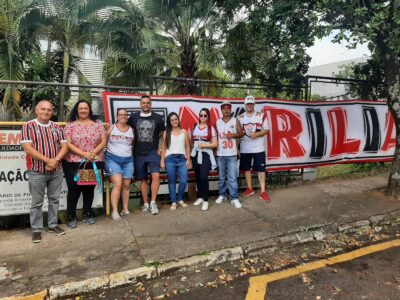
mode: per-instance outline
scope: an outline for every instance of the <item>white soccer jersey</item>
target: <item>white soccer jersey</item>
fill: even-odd
[[[208,135],[208,127],[206,126],[205,128],[201,129],[200,128],[198,124],[197,124],[194,129],[192,133],[193,140],[194,144],[194,147],[197,147],[199,142],[206,143],[211,143],[211,139],[207,139]],[[211,127],[211,138],[216,136],[216,132],[214,127]]]
[[[249,137],[249,133],[254,132],[259,132],[263,129],[269,130],[268,122],[265,118],[264,114],[260,112],[255,112],[249,117],[246,112],[237,117],[244,131],[244,136],[241,140],[240,147],[240,153],[257,153],[262,152],[266,150],[266,141],[265,136],[256,138],[257,139],[252,139]]]
[[[237,155],[237,140],[235,139],[228,139],[224,136],[228,133],[231,133],[236,134],[237,132],[236,124],[237,120],[236,118],[231,118],[228,122],[224,122],[223,119],[218,119],[216,123],[216,127],[218,136],[218,146],[217,155],[220,156],[232,156]]]

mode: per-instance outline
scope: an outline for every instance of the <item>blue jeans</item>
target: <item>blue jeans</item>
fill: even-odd
[[[227,196],[226,191],[226,176],[228,179],[228,186],[231,200],[239,199],[238,194],[238,180],[237,182],[238,175],[237,162],[238,160],[236,155],[234,156],[218,156],[219,179],[218,184],[219,182],[219,195],[225,197]]]
[[[184,155],[180,154],[173,154],[165,157],[165,164],[168,180],[168,185],[170,197],[172,203],[176,203],[177,199],[182,202],[185,190],[187,185],[188,177],[188,170],[186,166],[186,159]],[[177,176],[179,177],[178,198],[176,196],[176,186]]]

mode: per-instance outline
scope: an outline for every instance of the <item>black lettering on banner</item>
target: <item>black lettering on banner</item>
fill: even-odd
[[[236,117],[237,117],[245,112],[245,109],[242,107],[237,107],[233,113],[233,116]]]
[[[322,114],[320,109],[308,108],[306,110],[306,116],[311,145],[311,149],[309,157],[311,158],[320,159],[326,154],[327,143],[327,139],[323,122],[322,118]]]
[[[365,141],[364,152],[375,153],[379,152],[381,142],[380,129],[378,117],[377,113],[375,108],[370,106],[362,106],[363,111],[364,127]]]
[[[6,174],[3,170],[1,173],[0,171],[0,182],[3,181],[7,182],[7,179]]]

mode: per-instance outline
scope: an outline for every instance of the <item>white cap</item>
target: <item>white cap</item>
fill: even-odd
[[[251,95],[249,95],[245,97],[245,99],[244,103],[247,104],[255,104],[255,98]]]
[[[222,102],[220,106],[221,106],[221,108],[224,106],[232,106],[230,102],[227,100],[226,100]]]

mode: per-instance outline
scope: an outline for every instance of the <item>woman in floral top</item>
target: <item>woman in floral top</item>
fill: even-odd
[[[96,122],[90,104],[84,100],[79,100],[72,109],[69,121],[66,126],[65,131],[65,135],[67,139],[69,149],[69,153],[65,157],[63,164],[63,168],[68,188],[67,203],[68,227],[73,228],[77,227],[76,216],[76,209],[78,200],[82,192],[83,195],[83,209],[84,221],[88,224],[93,224],[96,222],[91,209],[94,196],[95,185],[79,185],[74,181],[74,177],[78,170],[79,165],[83,158],[89,161],[95,161],[98,169],[104,169],[104,157],[103,150],[107,143],[107,138],[105,130],[101,122]],[[86,168],[92,168],[92,164],[88,163]]]

